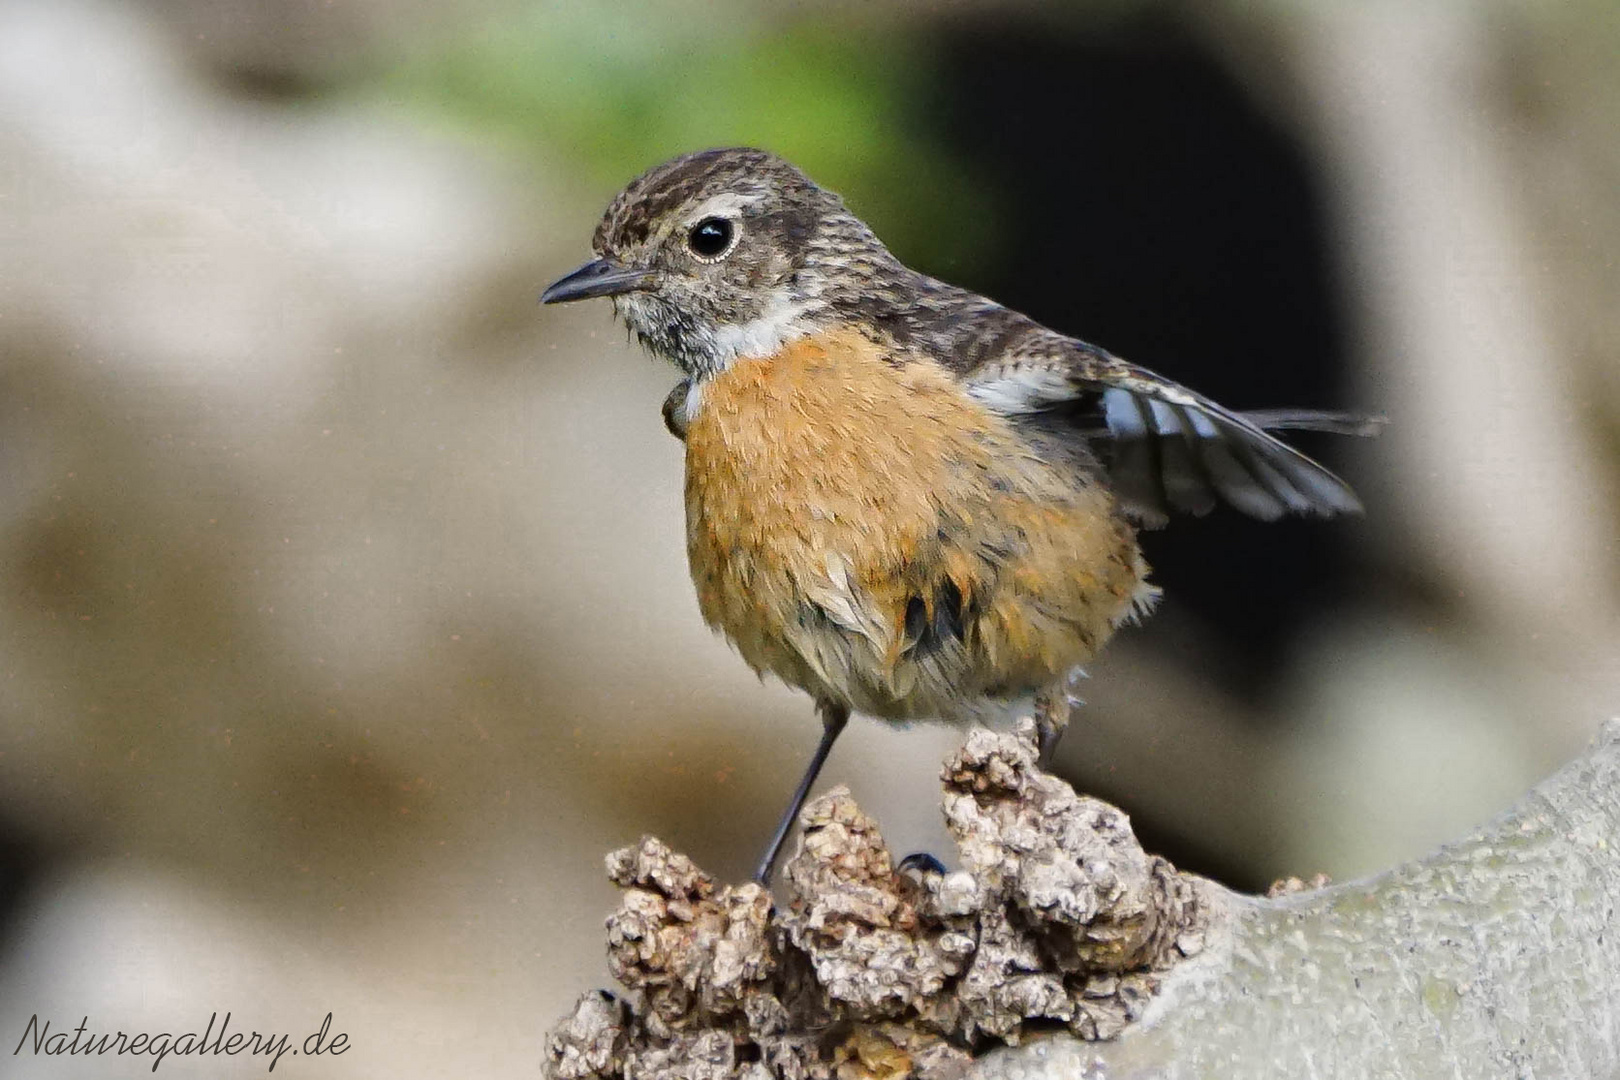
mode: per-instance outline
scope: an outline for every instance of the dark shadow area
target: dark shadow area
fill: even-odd
[[[977,265],[935,269],[1063,331],[1084,338],[1238,408],[1344,407],[1345,345],[1315,170],[1294,138],[1261,111],[1205,45],[1166,15],[1141,17],[1100,32],[1007,21],[956,24],[937,42],[939,78],[926,114],[955,154],[992,190],[1002,218],[995,258]],[[1143,541],[1166,601],[1143,636],[1168,652],[1198,649],[1200,673],[1249,700],[1262,699],[1288,645],[1308,615],[1347,596],[1355,523],[1293,520],[1264,525],[1224,508],[1203,519],[1179,519]],[[1330,439],[1291,439],[1308,453],[1334,459]]]
[[[24,896],[42,874],[48,861],[44,852],[9,825],[4,819],[0,819],[0,959],[6,956],[17,932],[16,921],[20,913],[19,907]]]

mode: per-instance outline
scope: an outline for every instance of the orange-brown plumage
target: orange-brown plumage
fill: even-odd
[[[893,719],[970,717],[1056,680],[1094,653],[1142,592],[1143,568],[1131,527],[1117,516],[1105,485],[1041,457],[1009,422],[970,399],[944,369],[846,327],[801,338],[769,357],[740,360],[709,380],[687,429],[686,496],[690,563],[703,617],[733,641],[751,666],[862,712]],[[948,627],[948,633],[908,634],[910,624]]]

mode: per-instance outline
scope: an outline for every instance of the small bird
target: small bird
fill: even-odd
[[[1294,427],[1365,435],[1376,423],[1344,414],[1294,410],[1241,413],[981,296],[905,267],[843,202],[782,158],[750,148],[690,153],[650,169],[618,193],[593,234],[593,259],[544,290],[545,304],[605,297],[640,343],[684,373],[662,406],[665,424],[685,445],[686,536],[690,568],[702,616],[733,643],[748,664],[810,694],[824,724],[820,743],[758,866],[755,879],[765,884],[812,784],[852,711],[889,721],[985,722],[1031,704],[1046,755],[1069,719],[1067,680],[1124,623],[1150,610],[1158,595],[1138,546],[1137,528],[1162,526],[1172,512],[1207,513],[1221,500],[1258,519],[1360,512],[1348,484],[1269,433]]]

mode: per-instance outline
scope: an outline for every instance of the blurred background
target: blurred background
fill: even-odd
[[[1312,5],[1098,1],[1055,14],[1032,4],[496,0],[0,0],[0,1045],[8,1077],[145,1076],[151,1060],[10,1056],[31,1015],[96,1031],[200,1031],[212,1012],[301,1041],[330,1012],[350,1051],[277,1069],[298,1077],[532,1076],[545,1029],[582,989],[604,984],[602,853],[653,831],[726,878],[745,877],[820,730],[805,698],[755,677],[699,620],[684,564],[680,450],[657,416],[675,373],[629,346],[604,303],[540,310],[538,289],[585,258],[596,218],[623,182],[676,152],[746,142],[782,152],[845,198],[902,257],[1243,408],[1289,405],[1381,411],[1391,424],[1377,441],[1309,443],[1363,491],[1365,519],[1259,525],[1225,512],[1146,537],[1165,605],[1098,659],[1060,765],[1078,786],[1123,805],[1148,843],[1183,866],[1250,890],[1285,875],[1370,873],[1482,822],[1578,751],[1620,700],[1620,12],[1612,2]],[[947,850],[935,809],[936,774],[957,733],[855,723],[823,776],[852,786],[898,851]],[[166,1060],[164,1076],[260,1076],[262,1059]]]

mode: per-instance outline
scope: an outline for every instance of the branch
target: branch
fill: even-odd
[[[1370,879],[1269,902],[1228,894],[1233,918],[1203,957],[1172,972],[1147,1015],[1123,1038],[1109,1046],[1059,1042],[991,1055],[974,1074],[975,1080],[1026,1078],[1366,1077],[1370,1078],[1612,1076],[1620,1073],[1620,721],[1611,720],[1585,755],[1542,784],[1496,822],[1429,857]]]
[[[1620,722],[1611,722],[1588,754],[1549,780],[1494,825],[1426,859],[1372,879],[1270,900],[1239,895],[1141,852],[1123,814],[1037,769],[1029,737],[975,732],[945,768],[944,814],[961,851],[962,870],[896,874],[874,825],[841,790],[806,807],[801,848],[786,870],[793,900],[779,912],[755,884],[723,888],[654,839],[609,857],[609,875],[626,890],[623,906],[608,922],[610,964],[626,995],[587,994],[548,1041],[548,1075],[560,1080],[748,1077],[1033,1078],[1608,1075],[1620,1067]]]

